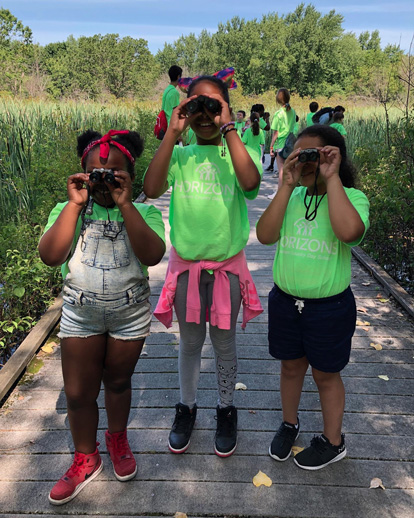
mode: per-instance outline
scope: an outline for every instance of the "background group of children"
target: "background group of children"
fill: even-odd
[[[180,399],[167,443],[171,453],[183,453],[188,448],[198,410],[196,395],[200,372],[201,354],[208,325],[215,358],[218,393],[214,450],[219,457],[229,457],[237,447],[237,408],[232,404],[237,376],[236,324],[239,310],[243,304],[243,325],[263,311],[244,254],[250,231],[246,201],[258,196],[262,172],[261,131],[273,129],[271,151],[277,158],[287,139],[286,129],[297,120],[286,89],[279,89],[276,99],[281,106],[270,126],[262,105],[254,105],[248,128],[241,134],[241,120],[233,120],[227,85],[215,76],[200,76],[189,85],[187,97],[173,110],[165,135],[145,174],[144,191],[149,198],[158,198],[172,186],[169,215],[171,250],[166,278],[154,315],[168,327],[175,311],[180,329],[179,362]],[[103,468],[96,440],[98,421],[97,397],[103,381],[108,427],[105,438],[116,478],[123,482],[134,477],[138,469],[126,435],[131,401],[131,378],[150,327],[151,317],[147,267],[159,263],[166,249],[161,211],[151,206],[131,202],[135,159],[141,154],[143,143],[136,132],[110,130],[105,136],[89,130],[78,138],[78,151],[83,171],[67,178],[68,201],[53,209],[38,249],[45,264],[62,266],[64,300],[60,333],[64,382],[71,432],[75,447],[74,463],[50,491],[49,501],[57,506],[72,500]],[[269,295],[269,353],[282,361],[281,388],[283,419],[268,452],[277,461],[286,461],[299,432],[298,408],[304,376],[310,364],[321,398],[324,433],[312,440],[311,445],[295,457],[295,464],[304,469],[316,470],[343,458],[346,452],[342,427],[344,392],[340,372],[348,362],[356,317],[355,303],[350,287],[350,248],[360,243],[368,227],[368,199],[354,187],[354,171],[347,158],[345,142],[336,129],[320,124],[306,128],[298,137],[293,151],[279,166],[279,189],[257,224],[257,237],[262,244],[278,243],[273,270],[274,285]],[[310,247],[304,256],[289,248],[300,230],[312,235],[313,243],[324,243],[321,250]],[[196,143],[184,147],[175,145],[190,126]],[[195,112],[186,106],[193,100],[198,107]]]

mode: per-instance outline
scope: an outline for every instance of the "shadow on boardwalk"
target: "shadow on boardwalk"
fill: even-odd
[[[357,326],[350,363],[343,372],[347,395],[344,429],[346,434],[348,455],[346,459],[317,472],[299,470],[291,459],[280,464],[268,456],[268,447],[282,416],[279,391],[279,363],[271,358],[267,351],[266,312],[247,326],[245,333],[238,327],[239,363],[239,381],[247,385],[247,391],[237,391],[235,403],[239,410],[239,443],[235,454],[227,459],[219,459],[213,452],[215,424],[216,389],[213,355],[209,339],[204,346],[198,395],[199,413],[189,450],[182,456],[168,453],[167,440],[179,394],[177,367],[179,333],[176,321],[169,331],[155,321],[133,378],[133,393],[129,429],[130,442],[139,464],[137,479],[122,484],[115,479],[104,445],[105,416],[102,395],[98,398],[101,417],[98,436],[103,453],[104,471],[71,502],[63,507],[52,507],[47,500],[48,491],[69,465],[73,448],[68,429],[58,347],[50,354],[38,354],[44,366],[30,381],[17,387],[0,413],[0,517],[81,515],[173,517],[176,512],[186,513],[188,517],[292,517],[412,518],[414,514],[414,429],[413,322],[395,302],[380,302],[380,286],[354,261],[352,284],[359,310],[358,317],[364,324]],[[274,249],[260,245],[254,237],[254,223],[268,203],[267,197],[275,180],[266,176],[258,199],[249,203],[252,232],[246,251],[250,267],[264,306],[272,280],[271,271]],[[302,431],[298,446],[306,446],[312,435],[321,431],[322,422],[317,390],[309,373],[306,377],[300,408]],[[154,303],[161,288],[166,266],[166,258],[161,265],[150,270]],[[255,487],[251,481],[260,469],[274,481],[271,487]],[[169,198],[167,193],[155,204],[162,209],[167,222]],[[380,477],[386,489],[369,489],[370,480]],[[381,351],[374,350],[371,343],[383,345]],[[388,376],[388,382],[378,375]]]

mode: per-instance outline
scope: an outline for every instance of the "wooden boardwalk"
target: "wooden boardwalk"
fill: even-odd
[[[236,392],[235,404],[239,410],[239,441],[235,455],[221,460],[213,452],[217,395],[212,348],[208,339],[204,348],[198,396],[199,411],[189,450],[183,455],[169,454],[167,440],[179,394],[177,362],[179,336],[177,323],[168,331],[156,320],[133,378],[133,395],[128,436],[139,465],[136,479],[122,484],[115,479],[105,447],[104,434],[106,423],[102,394],[99,399],[101,417],[98,435],[104,462],[104,471],[71,502],[61,507],[50,506],[47,499],[48,491],[69,465],[73,448],[68,428],[58,346],[52,353],[39,352],[38,359],[39,371],[18,386],[0,411],[0,517],[15,518],[64,515],[122,517],[172,517],[180,511],[190,518],[210,517],[363,518],[414,518],[414,512],[414,349],[413,344],[414,322],[395,301],[380,302],[387,298],[379,284],[358,264],[354,261],[352,283],[359,310],[358,317],[362,324],[357,326],[350,363],[343,372],[347,395],[344,423],[348,454],[347,459],[316,472],[308,472],[295,467],[292,458],[281,464],[268,457],[268,447],[280,422],[279,363],[268,355],[266,313],[248,324],[245,333],[238,326],[239,380],[247,386],[247,390]],[[274,248],[262,246],[255,240],[254,224],[268,203],[267,197],[275,180],[269,176],[264,179],[258,199],[249,203],[252,233],[246,250],[250,267],[264,306],[272,280],[271,271]],[[321,432],[322,422],[317,390],[311,376],[307,374],[300,406],[302,433],[296,444],[306,446],[313,435]],[[150,270],[154,304],[161,288],[166,266],[166,258],[162,264]],[[271,487],[254,487],[252,480],[259,470],[267,474],[273,482]],[[167,222],[169,194],[165,194],[156,204],[163,212]],[[369,489],[372,478],[380,478],[385,488]],[[380,344],[383,350],[377,351],[369,344]]]

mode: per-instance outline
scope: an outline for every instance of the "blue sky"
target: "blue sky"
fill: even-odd
[[[147,39],[150,51],[154,54],[163,47],[165,42],[171,43],[179,37],[193,32],[197,34],[204,28],[213,33],[217,30],[218,23],[227,21],[236,15],[247,20],[255,18],[259,19],[270,12],[276,12],[280,15],[292,12],[299,3],[271,2],[267,0],[200,0],[196,1],[184,0],[3,0],[1,7],[11,10],[12,14],[32,29],[34,41],[43,45],[51,42],[64,41],[70,34],[76,37],[97,34],[118,33],[121,37],[126,36]],[[343,29],[358,34],[365,30],[371,31],[379,29],[382,45],[390,43],[400,44],[403,49],[407,51],[414,33],[414,0],[405,0],[392,2],[381,0],[349,0],[349,2],[335,2],[331,0],[318,0],[311,3],[324,15],[333,9],[344,16]]]

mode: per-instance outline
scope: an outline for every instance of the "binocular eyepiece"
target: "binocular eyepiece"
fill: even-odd
[[[186,109],[189,114],[194,114],[203,111],[204,108],[212,113],[219,113],[221,109],[221,105],[219,101],[213,98],[208,97],[200,94],[197,98],[193,99],[186,104]]]
[[[116,186],[118,182],[116,182],[116,181],[113,169],[98,168],[94,168],[90,174],[89,176],[89,180],[93,183],[97,183],[103,180],[104,181],[109,184]]]
[[[319,151],[315,148],[308,148],[310,149],[305,149],[300,152],[298,156],[298,162],[302,163],[311,162],[317,162],[319,159]]]

